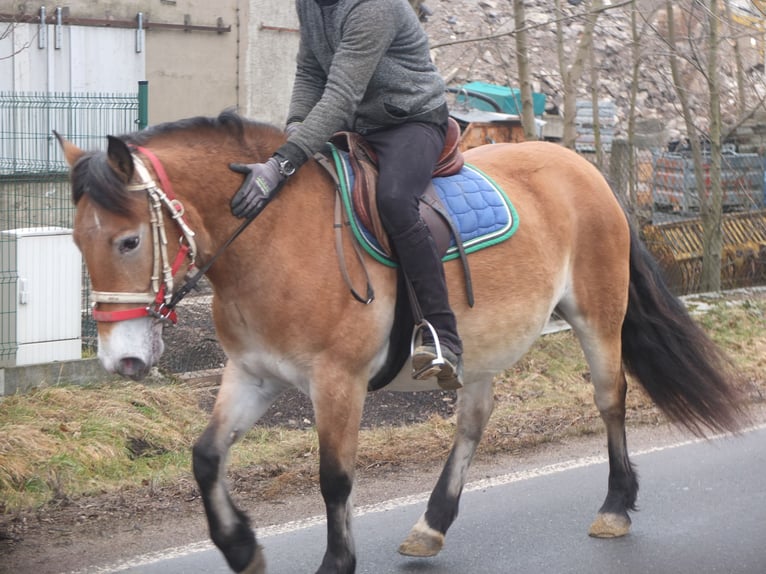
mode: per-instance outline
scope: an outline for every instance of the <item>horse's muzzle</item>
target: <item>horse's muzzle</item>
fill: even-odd
[[[138,381],[144,379],[149,372],[150,366],[140,359],[135,357],[124,357],[117,362],[116,371],[119,375]]]

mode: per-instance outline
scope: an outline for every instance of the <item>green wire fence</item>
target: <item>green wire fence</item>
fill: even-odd
[[[68,181],[68,167],[54,135],[54,130],[83,149],[105,149],[107,134],[120,135],[145,127],[147,91],[146,83],[135,93],[86,93],[0,92],[0,231],[45,227],[72,228],[74,211]],[[19,278],[2,243],[8,241],[9,234],[0,233],[0,252],[7,260],[0,263],[0,362],[16,350],[14,319],[18,294],[16,284]],[[82,284],[82,338],[84,346],[95,346],[96,330],[88,312],[89,284],[83,269]],[[50,269],[50,281],[56,281],[57,270]]]

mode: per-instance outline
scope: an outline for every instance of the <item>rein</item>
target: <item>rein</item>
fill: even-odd
[[[257,213],[244,221],[218,250],[214,254],[210,259],[203,267],[199,268],[193,276],[188,278],[182,286],[175,292],[170,300],[164,307],[172,310],[191,290],[195,288],[197,284],[200,280],[211,267],[216,260],[247,227],[256,217]]]

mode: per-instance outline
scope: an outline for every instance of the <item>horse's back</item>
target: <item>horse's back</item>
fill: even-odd
[[[489,173],[506,191],[514,202],[524,203],[527,198],[527,191],[531,192],[541,207],[557,205],[579,218],[590,214],[597,217],[614,218],[615,224],[621,227],[626,223],[620,206],[606,181],[597,168],[581,156],[563,146],[548,142],[533,141],[513,144],[495,144],[478,147],[465,152],[466,161]]]
[[[623,210],[602,174],[590,162],[563,146],[547,142],[528,142],[516,144],[495,144],[472,149],[466,152],[466,161],[478,167],[493,178],[506,192],[518,212],[519,228],[504,248],[516,264],[524,263],[539,270],[531,276],[546,274],[545,265],[551,265],[548,274],[554,273],[554,267],[560,271],[566,268],[571,273],[576,267],[587,273],[596,273],[600,268],[607,277],[619,272],[621,266],[627,273],[630,239],[628,222]]]

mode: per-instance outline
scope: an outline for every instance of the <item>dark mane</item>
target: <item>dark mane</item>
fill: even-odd
[[[247,126],[251,124],[263,127],[268,125],[246,120],[232,110],[226,110],[217,117],[198,116],[155,125],[141,131],[120,136],[121,139],[130,145],[146,145],[153,139],[164,136],[177,134],[177,132],[194,131],[210,131],[221,132],[242,141]]]
[[[232,138],[243,148],[247,148],[246,135],[249,129],[258,130],[262,137],[251,144],[257,154],[263,154],[276,138],[283,137],[280,129],[271,125],[245,119],[232,110],[226,110],[217,117],[199,116],[155,125],[141,131],[119,136],[126,144],[134,146],[147,146],[154,140],[166,137],[176,137],[180,134],[194,132],[198,140],[201,134],[209,136],[217,134]],[[92,151],[87,153],[76,163],[71,172],[72,192],[72,200],[76,205],[85,194],[100,207],[114,213],[127,213],[135,194],[124,189],[126,183],[110,165],[105,151]],[[259,155],[251,154],[254,158]]]

